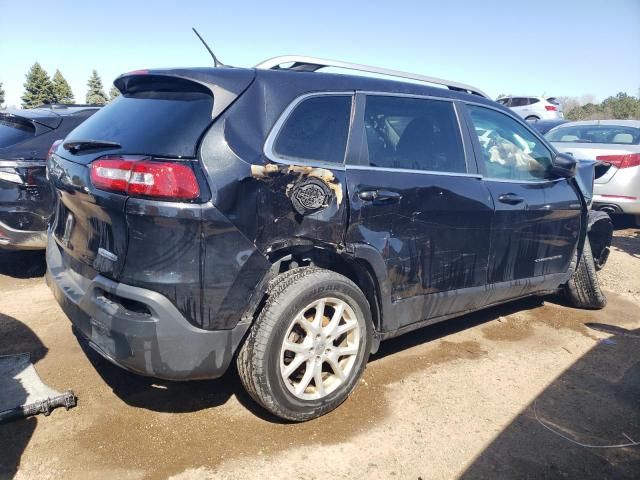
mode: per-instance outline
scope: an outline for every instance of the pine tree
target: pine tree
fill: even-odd
[[[120,96],[120,91],[114,86],[112,86],[109,92],[109,101],[112,101],[119,96]]]
[[[5,97],[5,92],[2,85],[2,82],[0,82],[0,106],[4,103]]]
[[[91,104],[97,104],[104,105],[107,101],[107,97],[104,91],[102,81],[96,70],[93,70],[91,75],[87,83],[88,89],[86,96],[86,103]]]
[[[45,103],[50,103],[54,101],[53,85],[46,71],[36,61],[29,71],[26,76],[26,82],[24,83],[25,91],[24,95],[21,97],[22,101],[23,108],[33,108],[41,105]]]
[[[59,70],[56,70],[52,80],[53,90],[56,103],[61,103],[65,104],[74,103],[74,96],[70,86]]]

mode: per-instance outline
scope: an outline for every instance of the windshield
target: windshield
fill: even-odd
[[[622,144],[635,145],[640,144],[640,128],[610,125],[579,125],[575,126],[565,126],[557,128],[549,132],[546,137],[549,141],[556,142],[590,143],[611,144]]]
[[[94,115],[70,133],[64,142],[69,143],[87,141],[111,142],[122,146],[121,152],[179,158],[186,157],[195,157],[198,140],[212,120],[213,98],[211,94],[197,91],[142,91],[134,93],[122,95]]]
[[[11,115],[6,115],[0,114],[0,148],[7,147],[16,144],[34,136],[35,130],[33,123],[25,119]]]

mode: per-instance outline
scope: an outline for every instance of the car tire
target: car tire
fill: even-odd
[[[592,254],[588,238],[585,242],[581,257],[579,263],[576,254],[571,266],[573,273],[572,277],[566,285],[565,290],[566,295],[573,307],[588,309],[600,309],[606,306],[607,300],[600,287],[595,264]]]
[[[369,303],[363,293],[351,280],[335,272],[315,267],[301,267],[286,272],[278,276],[270,285],[267,299],[238,354],[237,365],[239,376],[246,390],[255,401],[275,416],[294,422],[306,421],[323,415],[339,406],[354,389],[366,366],[370,352],[373,333]]]
[[[527,121],[540,120],[540,118],[536,116],[532,115],[528,116],[524,119]]]

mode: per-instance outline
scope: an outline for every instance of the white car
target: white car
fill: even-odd
[[[545,136],[559,152],[571,155],[578,160],[597,160],[605,164],[595,169],[600,170],[601,176],[595,180],[594,189],[593,208],[612,214],[629,214],[635,216],[636,224],[640,227],[640,120],[589,120],[565,123],[550,130]]]
[[[526,120],[552,120],[565,118],[564,117],[561,105],[555,97],[530,96],[505,96],[497,99],[497,102],[509,108]]]

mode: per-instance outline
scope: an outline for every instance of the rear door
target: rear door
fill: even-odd
[[[414,322],[474,308],[483,302],[489,251],[490,222],[493,211],[492,201],[476,170],[471,153],[471,147],[461,133],[455,102],[445,100],[384,94],[360,94],[356,95],[358,107],[352,142],[363,147],[348,158],[347,173],[350,213],[347,241],[348,248],[364,244],[382,264],[383,292],[388,292],[390,305],[385,315],[385,330],[393,330]]]
[[[49,161],[48,172],[56,188],[58,201],[52,232],[59,247],[75,260],[117,280],[122,269],[127,252],[128,230],[125,208],[128,195],[96,188],[91,181],[91,163],[99,159],[162,160],[188,163],[195,159],[199,138],[211,122],[214,100],[211,91],[195,83],[177,79],[155,79],[149,76],[72,131]]]
[[[493,288],[491,301],[497,301],[526,294],[539,288],[546,275],[566,272],[578,240],[580,230],[581,206],[577,191],[566,178],[548,178],[553,154],[543,141],[520,121],[496,109],[479,105],[467,105],[468,118],[476,134],[474,139],[479,165],[483,173],[484,181],[495,202],[495,214],[491,228],[491,251],[488,270],[488,279],[490,284],[502,284],[500,288]]]

